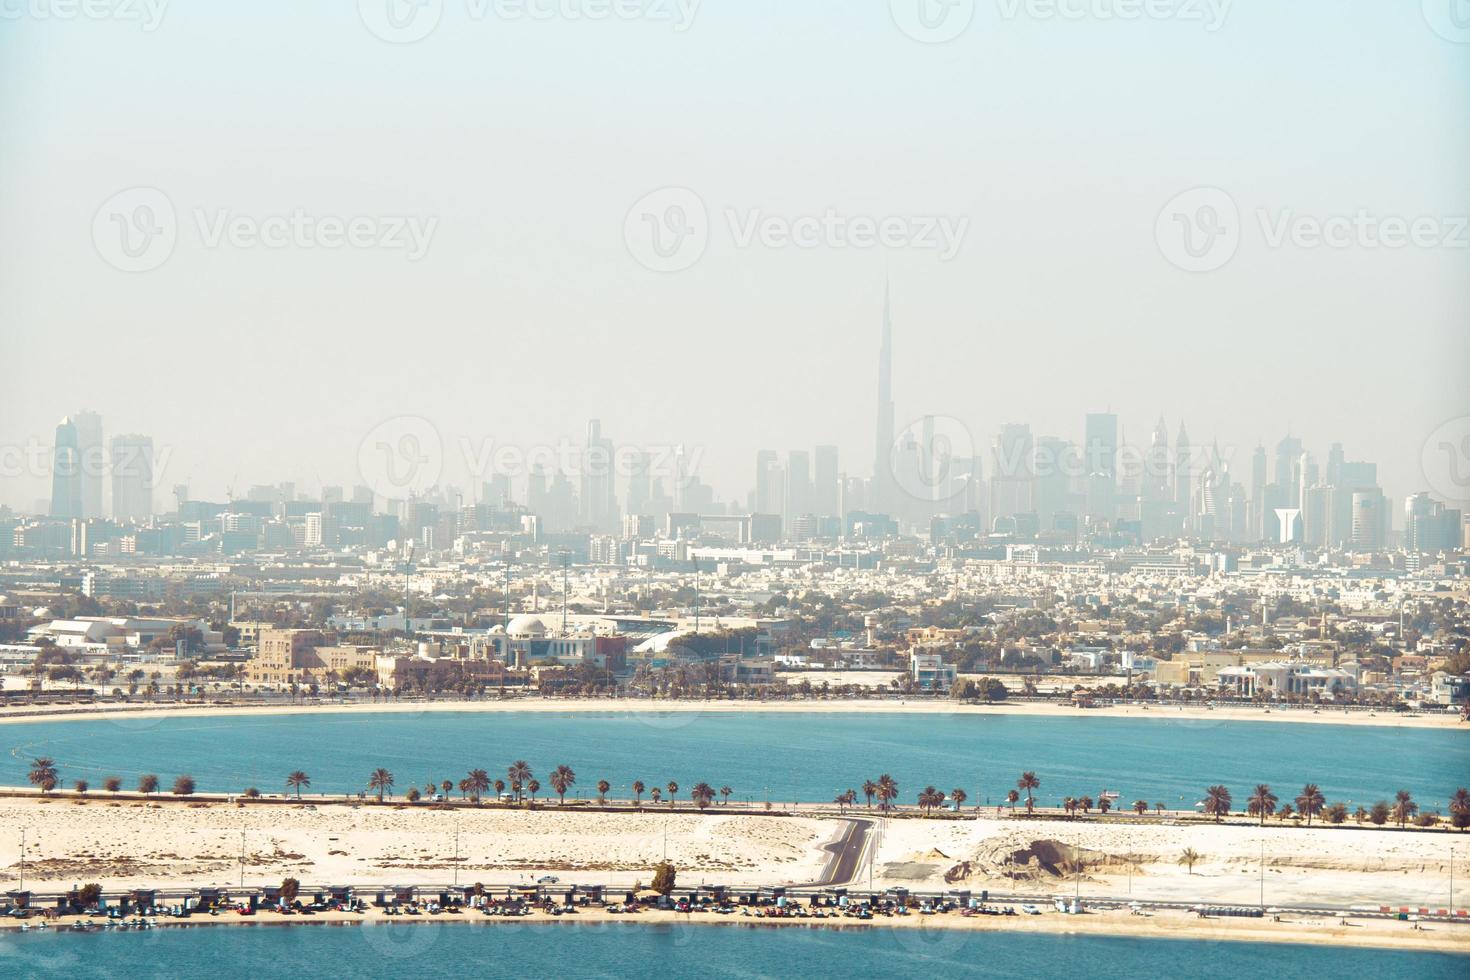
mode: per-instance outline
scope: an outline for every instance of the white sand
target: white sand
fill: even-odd
[[[954,821],[886,820],[875,870],[876,880],[917,890],[961,887],[1071,895],[1077,882],[1067,869],[1055,876],[1038,867],[1020,880],[1008,878],[1006,856],[1027,851],[1035,841],[1058,841],[1063,860],[1072,858],[1077,847],[1088,864],[1080,889],[1083,894],[1168,900],[1253,904],[1260,900],[1263,844],[1265,859],[1265,901],[1268,906],[1298,904],[1448,906],[1450,848],[1459,845],[1457,900],[1461,908],[1470,904],[1470,845],[1450,832],[1419,833],[1385,829],[1280,826],[1268,820],[1267,826],[1195,824],[1175,825],[991,819]],[[945,884],[944,874],[966,860],[972,871],[961,883]],[[1187,847],[1202,855],[1191,873],[1177,861]]]
[[[454,876],[455,829],[459,832],[459,881],[508,884],[550,873],[567,883],[646,882],[666,851],[684,881],[705,879],[729,884],[803,882],[819,878],[827,857],[821,849],[840,825],[807,818],[739,817],[678,811],[670,815],[496,810],[437,811],[427,808],[255,805],[112,802],[95,797],[80,805],[67,797],[50,800],[0,799],[0,871],[12,885],[18,870],[20,830],[26,829],[27,881],[42,887],[96,881],[109,888],[155,885],[226,885],[239,883],[243,831],[247,884],[277,884],[285,875],[320,884],[449,883]]]

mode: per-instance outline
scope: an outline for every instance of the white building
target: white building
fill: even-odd
[[[1271,661],[1220,668],[1217,674],[1220,690],[1242,697],[1253,697],[1259,694],[1270,696],[1308,695],[1315,693],[1321,697],[1332,698],[1336,693],[1350,694],[1356,692],[1358,685],[1358,674],[1355,663],[1336,668],[1327,668],[1301,662]]]

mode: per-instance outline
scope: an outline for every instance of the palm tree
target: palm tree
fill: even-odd
[[[575,783],[576,779],[574,771],[566,765],[558,765],[549,778],[550,785],[558,794],[560,803],[564,806],[564,799],[566,790]]]
[[[668,783],[666,788],[669,796],[671,807],[672,809],[676,804],[676,797],[679,787],[677,782],[672,780]]]
[[[452,790],[455,788],[455,784],[451,780],[445,779],[440,784],[440,789],[445,797],[447,799]],[[463,793],[464,790],[464,786],[461,785],[460,788]]]
[[[1069,818],[1074,818],[1077,807],[1077,802],[1075,798],[1071,796],[1066,796],[1062,802],[1062,808]]]
[[[877,796],[880,802],[880,806],[885,812],[891,808],[892,802],[898,797],[899,787],[895,780],[889,774],[883,773],[878,780]]]
[[[1258,784],[1248,800],[1248,812],[1253,815],[1259,815],[1260,825],[1264,826],[1264,818],[1274,813],[1276,809],[1277,797],[1267,784]]]
[[[33,760],[28,779],[31,784],[39,787],[41,794],[44,795],[55,788],[58,784],[58,775],[54,760],[48,757],[40,757]]]
[[[961,788],[953,788],[950,793],[950,799],[952,799],[957,807],[962,807],[968,797],[966,792]]]
[[[698,808],[702,811],[711,803],[715,795],[715,790],[707,783],[703,782],[699,782],[691,791],[690,795],[692,800]]]
[[[1133,805],[1133,809],[1137,815],[1144,815],[1147,811],[1149,807],[1147,802],[1141,799],[1135,801]]]
[[[311,786],[310,777],[303,771],[298,770],[290,773],[286,779],[286,784],[288,788],[295,788],[297,799],[300,800],[301,796],[301,788]]]
[[[470,788],[470,782],[467,777],[462,779],[458,782],[457,787],[461,793],[463,799],[468,796]]]
[[[1018,788],[1026,792],[1027,814],[1032,814],[1034,810],[1034,798],[1033,793],[1040,785],[1040,781],[1033,771],[1025,771],[1017,782]]]
[[[1078,800],[1077,804],[1085,814],[1089,813],[1093,805],[1093,801],[1091,797],[1085,795]]]
[[[599,805],[604,804],[606,795],[610,790],[611,785],[606,779],[598,781],[597,787]]]
[[[661,801],[661,790],[659,787],[655,786],[650,792],[651,799],[656,806]]]
[[[1204,812],[1215,817],[1215,822],[1221,822],[1222,817],[1229,814],[1232,798],[1229,790],[1224,785],[1217,785],[1207,788],[1206,797]]]
[[[1010,805],[1012,814],[1013,814],[1015,804],[1019,801],[1019,794],[1016,789],[1012,789],[1007,792],[1006,799],[1007,803]]]
[[[1313,817],[1322,811],[1325,804],[1325,797],[1317,785],[1309,783],[1304,786],[1302,791],[1295,799],[1297,811],[1306,816],[1309,827]]]
[[[1166,811],[1166,804],[1161,801],[1154,803],[1156,814],[1161,815]]]
[[[723,798],[722,801],[722,805],[727,805],[729,797],[732,795],[733,791],[732,787],[725,785],[718,790]],[[855,800],[855,791],[849,790],[849,792]]]
[[[541,788],[539,781],[533,778],[526,785],[526,789],[529,794],[531,802],[534,804],[535,795]]]
[[[505,780],[496,779],[493,784],[497,797],[504,793],[506,786]]]
[[[525,785],[532,777],[533,773],[528,763],[522,760],[517,760],[510,765],[507,770],[507,778],[516,792],[519,800],[520,787]]]
[[[1194,866],[1196,862],[1202,859],[1202,855],[1195,851],[1191,848],[1187,847],[1181,854],[1177,862],[1180,865],[1187,866],[1188,873],[1192,875]]]
[[[878,785],[870,779],[863,782],[862,790],[867,800],[867,807],[871,810],[874,798],[878,789]]]
[[[1452,825],[1463,832],[1470,824],[1470,791],[1464,788],[1458,788],[1450,799],[1448,807],[1450,812]]]
[[[925,810],[926,815],[932,812],[933,807],[942,803],[944,797],[943,793],[932,786],[927,786],[918,793],[918,805]]]
[[[481,768],[470,770],[466,778],[472,800],[478,804],[482,795],[490,790],[491,785],[487,771]]]
[[[641,795],[645,792],[646,787],[642,780],[635,780],[631,787],[635,794],[635,803],[641,806]]]
[[[384,768],[378,768],[372,773],[368,782],[368,789],[376,791],[379,803],[383,802],[385,793],[389,791],[394,783],[393,773]]]
[[[1418,812],[1418,806],[1412,799],[1410,793],[1402,789],[1396,792],[1396,801],[1392,811],[1393,816],[1401,828]]]

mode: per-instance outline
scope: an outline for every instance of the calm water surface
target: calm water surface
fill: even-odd
[[[17,977],[266,977],[349,976],[401,977],[461,973],[483,976],[654,977],[871,977],[902,976],[1053,977],[1082,975],[1092,977],[1309,977],[1435,980],[1470,976],[1470,957],[1435,954],[1263,944],[953,932],[949,930],[876,929],[840,931],[784,927],[597,925],[430,924],[413,925],[204,927],[116,933],[3,935],[0,939],[0,974]]]
[[[516,758],[529,761],[544,787],[551,768],[568,763],[579,776],[572,795],[592,796],[599,778],[613,783],[613,796],[628,796],[633,779],[660,786],[676,781],[683,799],[698,780],[733,788],[735,800],[826,800],[886,771],[897,779],[906,803],[925,785],[965,788],[972,802],[998,802],[1024,769],[1038,772],[1043,803],[1111,788],[1132,799],[1192,807],[1208,784],[1222,783],[1233,789],[1238,806],[1257,782],[1268,782],[1288,801],[1306,781],[1319,782],[1328,799],[1367,804],[1407,788],[1423,806],[1444,811],[1449,794],[1470,780],[1470,731],[1206,720],[996,716],[932,713],[597,713],[423,712],[65,721],[0,726],[0,784],[23,784],[30,758],[42,754],[55,758],[65,785],[84,777],[96,788],[106,776],[119,775],[130,789],[142,773],[156,773],[167,787],[178,773],[192,774],[201,790],[238,791],[253,785],[267,792],[282,791],[286,774],[300,768],[311,774],[313,792],[356,792],[379,765],[395,773],[397,793],[484,767],[494,779]]]

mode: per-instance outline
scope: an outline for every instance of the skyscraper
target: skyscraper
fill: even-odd
[[[1172,499],[1169,487],[1170,460],[1168,450],[1168,436],[1165,421],[1161,415],[1153,432],[1147,458],[1144,479],[1143,494],[1146,499],[1152,501],[1166,501]]]
[[[1086,481],[1087,513],[1094,521],[1111,522],[1116,516],[1118,434],[1117,416],[1109,413],[1095,413],[1086,415],[1084,442],[1084,467],[1087,474]]]
[[[1181,421],[1174,449],[1174,499],[1178,514],[1183,524],[1187,527],[1192,508],[1192,496],[1195,484],[1191,454],[1192,448],[1184,425]]]
[[[84,410],[73,416],[77,439],[81,503],[81,516],[89,518],[103,518],[103,474],[105,467],[105,450],[103,442],[102,421],[97,413]]]
[[[112,494],[112,513],[115,520],[145,522],[152,516],[153,464],[153,444],[150,437],[139,435],[123,435],[112,438],[110,445],[110,459]]]
[[[829,445],[816,446],[814,454],[813,497],[812,509],[818,516],[829,517],[838,513],[839,460],[837,447]]]
[[[77,429],[71,417],[64,417],[56,428],[53,461],[53,482],[51,504],[51,517],[74,519],[83,517],[82,490],[82,464],[79,449]]]
[[[586,447],[583,456],[580,486],[581,522],[597,530],[610,531],[615,529],[617,521],[613,474],[613,447],[611,441],[603,436],[599,420],[594,419],[588,422]]]
[[[1002,426],[993,445],[992,487],[990,517],[993,522],[1022,513],[1031,513],[1035,511],[1034,464],[1034,445],[1029,424],[1007,424]]]
[[[879,512],[889,511],[893,504],[891,464],[890,460],[894,445],[895,410],[892,398],[891,370],[892,354],[892,335],[890,289],[885,282],[883,318],[879,362],[877,407],[873,477],[867,505],[869,510]]]

